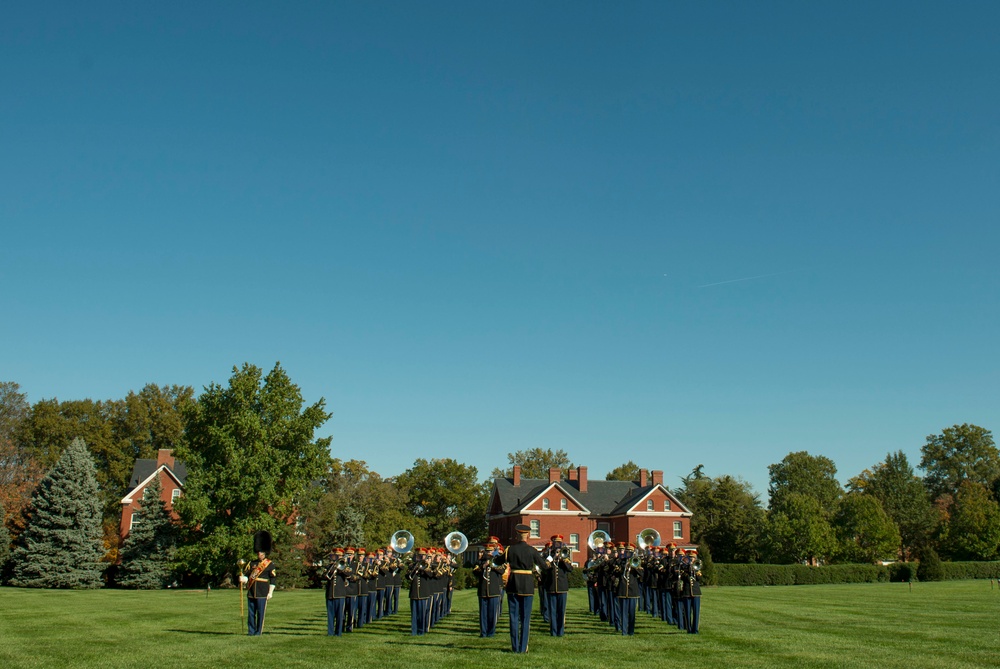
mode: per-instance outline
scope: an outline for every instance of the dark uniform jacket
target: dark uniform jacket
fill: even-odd
[[[348,582],[346,586],[346,596],[351,597],[355,597],[361,595],[361,580],[357,572],[361,563],[356,557],[349,562],[349,569]]]
[[[617,598],[639,598],[640,594],[640,584],[643,574],[642,568],[632,569],[627,560],[620,560],[616,567],[618,579],[616,594]]]
[[[682,564],[681,577],[681,597],[696,597],[701,596],[700,574],[694,570],[689,560],[685,560]]]
[[[428,599],[431,595],[431,583],[429,579],[430,573],[426,562],[418,560],[414,563],[409,572],[410,586],[409,597],[413,600],[419,600]]]
[[[503,584],[502,575],[504,571],[504,567],[493,567],[490,560],[481,561],[474,567],[473,571],[477,578],[478,584],[478,597],[496,597],[501,595],[503,591]]]
[[[554,557],[549,570],[548,588],[548,592],[555,594],[567,593],[569,588],[568,575],[574,568],[571,561]]]
[[[262,561],[255,559],[249,563],[247,573],[249,580],[247,584],[247,594],[248,598],[266,598],[269,592],[269,586],[275,584],[275,564],[268,559]],[[254,576],[262,562],[267,566],[260,570],[256,578]]]
[[[324,580],[325,580],[326,597],[328,600],[345,598],[347,594],[347,575],[342,571],[337,571],[335,564],[327,570]]]
[[[510,566],[511,572],[506,585],[506,592],[524,596],[533,595],[535,586],[534,569],[536,565],[541,569],[545,569],[546,563],[539,552],[525,542],[521,541],[506,548],[503,560]]]

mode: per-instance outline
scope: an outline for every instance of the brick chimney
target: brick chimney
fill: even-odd
[[[652,470],[651,475],[651,481],[652,485],[663,485],[663,470]]]
[[[550,484],[558,482],[561,480],[561,469],[557,467],[553,467],[549,469],[549,482]]]
[[[578,485],[580,493],[585,493],[588,491],[587,466],[581,466],[577,468],[578,478]]]
[[[639,485],[642,489],[648,485],[648,474],[647,470],[643,468],[639,472]]]
[[[568,472],[568,480],[571,482],[575,482],[579,480],[578,473],[577,469],[570,469]]]
[[[521,465],[514,465],[512,471],[513,485],[516,487],[520,487],[521,483]]]
[[[160,466],[167,465],[172,470],[175,468],[175,460],[172,454],[172,449],[159,449],[157,453],[157,461],[156,465],[158,469]]]

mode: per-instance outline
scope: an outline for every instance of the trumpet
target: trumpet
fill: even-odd
[[[568,546],[562,546],[559,550],[559,558],[563,560],[571,561],[572,557],[572,548]]]

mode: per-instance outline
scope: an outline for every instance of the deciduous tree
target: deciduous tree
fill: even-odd
[[[609,481],[613,480],[618,481],[638,481],[640,478],[640,467],[630,460],[626,463],[620,465],[606,474],[605,479]]]
[[[925,445],[921,448],[922,458],[919,466],[927,472],[924,481],[933,500],[947,494],[956,495],[963,481],[971,481],[990,488],[1000,476],[1000,452],[995,445],[990,431],[972,424],[961,424],[946,429],[940,434],[927,436]]]
[[[841,499],[833,520],[834,528],[837,536],[836,557],[841,562],[873,563],[885,560],[893,560],[897,557],[900,544],[900,536],[896,525],[884,510],[879,500],[871,495],[855,492],[846,495]]]
[[[186,544],[178,550],[178,561],[187,572],[203,577],[219,578],[231,571],[237,559],[251,555],[253,532],[269,529],[276,540],[286,535],[278,530],[292,521],[300,498],[309,494],[309,488],[323,474],[329,461],[329,438],[316,439],[313,433],[329,419],[323,398],[305,408],[301,392],[278,363],[266,376],[255,366],[248,364],[234,370],[227,387],[211,383],[189,412],[187,442],[179,445],[174,454],[188,465],[185,493],[174,507],[190,531]]]
[[[952,506],[946,532],[946,540],[941,548],[952,558],[958,560],[995,560],[1000,558],[1000,506],[992,498],[989,491],[980,483],[967,480],[961,483]]]
[[[887,455],[885,460],[851,480],[848,487],[853,491],[868,494],[878,499],[898,529],[900,536],[899,555],[905,560],[914,559],[922,547],[929,542],[937,523],[938,514],[931,504],[922,480],[916,474],[902,450]]]
[[[513,474],[513,466],[517,465],[521,466],[521,477],[526,478],[540,479],[548,478],[550,468],[560,468],[564,477],[568,475],[568,470],[574,467],[573,463],[569,460],[568,455],[564,450],[540,449],[536,448],[508,453],[509,468],[503,469],[495,468],[491,474],[491,478],[510,478]]]
[[[450,458],[426,460],[421,458],[416,460],[413,466],[397,477],[397,483],[408,491],[408,511],[425,522],[432,542],[442,541],[447,534],[457,529],[459,520],[466,506],[474,500],[479,491],[476,467],[462,464]]]

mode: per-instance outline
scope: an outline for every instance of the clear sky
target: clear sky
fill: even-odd
[[[245,360],[269,370],[279,360],[310,402],[324,396],[334,415],[325,427],[335,457],[363,459],[384,476],[399,474],[418,458],[452,457],[489,473],[511,451],[535,447],[564,449],[595,478],[629,459],[664,472],[670,486],[701,462],[707,475],[742,475],[766,498],[767,466],[800,449],[834,459],[842,482],[900,448],[916,463],[925,437],[959,422],[1000,429],[998,331],[1000,220],[1000,4],[993,2],[661,2],[125,3],[6,3],[0,15],[0,377],[20,384],[30,399],[118,398],[147,384],[223,384]]]

